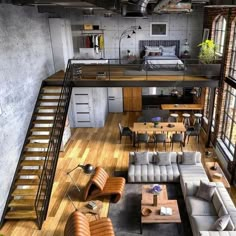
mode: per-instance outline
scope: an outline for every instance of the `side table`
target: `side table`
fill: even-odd
[[[224,184],[225,188],[230,189],[230,185],[223,171],[217,161],[216,163],[214,162],[205,162],[206,170],[207,174],[209,178],[212,182],[222,182]],[[219,174],[223,176],[219,178],[220,177],[215,177],[214,174]],[[216,170],[211,169],[214,165],[216,166]]]

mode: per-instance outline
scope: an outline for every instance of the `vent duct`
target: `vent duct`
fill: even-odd
[[[147,7],[150,0],[128,0],[127,4],[123,4],[122,7],[122,16],[127,17],[145,17],[147,14]]]

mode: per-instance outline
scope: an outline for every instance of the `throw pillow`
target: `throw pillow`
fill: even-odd
[[[219,231],[223,231],[225,229],[229,222],[230,218],[230,216],[228,215],[224,215],[222,216],[216,220],[215,224],[214,225],[214,229],[218,230]]]
[[[182,164],[187,165],[196,165],[196,152],[183,152],[182,160]]]
[[[196,196],[205,200],[210,201],[212,200],[213,195],[215,191],[216,186],[214,185],[212,185],[208,183],[206,183],[202,181],[200,181],[200,185],[197,192]]]
[[[135,153],[134,157],[134,161],[136,165],[148,165],[149,163],[148,152],[135,152],[134,155]]]
[[[171,156],[169,152],[158,152],[156,157],[156,161],[155,161],[157,165],[162,166],[171,165]]]

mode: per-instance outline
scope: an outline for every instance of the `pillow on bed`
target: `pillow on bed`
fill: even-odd
[[[162,56],[175,56],[175,52],[164,52],[163,51]]]
[[[150,52],[160,52],[161,53],[162,52],[161,48],[157,46],[153,47],[149,46],[145,46],[145,55],[143,56],[148,56]]]
[[[174,53],[175,55],[176,46],[175,45],[173,46],[160,46],[160,47],[162,51],[162,53]]]

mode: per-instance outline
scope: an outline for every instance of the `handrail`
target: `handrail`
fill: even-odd
[[[35,201],[35,210],[37,218],[37,221],[39,229],[42,227],[42,224],[46,217],[54,178],[60,149],[66,118],[69,105],[71,92],[72,88],[70,82],[72,73],[71,72],[71,60],[69,60],[64,78],[60,95],[53,123],[52,130],[50,134],[48,149],[45,158],[41,176],[39,185]]]

